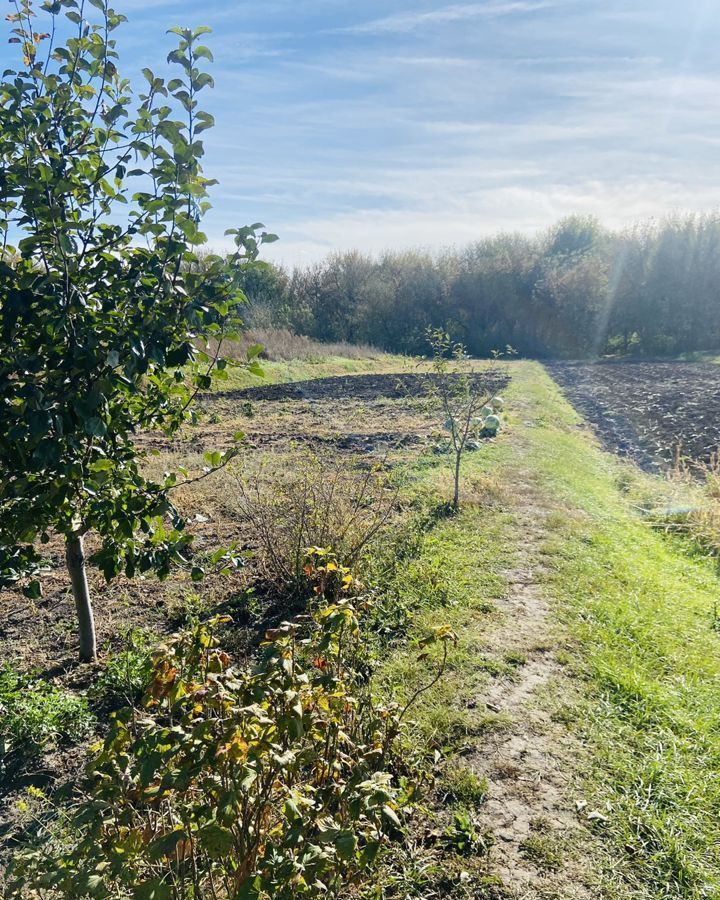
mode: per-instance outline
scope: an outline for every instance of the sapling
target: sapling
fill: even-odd
[[[453,341],[448,333],[441,329],[428,329],[427,338],[431,348],[431,375],[429,382],[431,395],[439,402],[444,418],[444,430],[448,433],[453,459],[453,490],[452,511],[457,512],[459,504],[462,459],[465,452],[475,446],[473,440],[483,434],[494,435],[500,427],[499,411],[503,406],[503,401],[494,395],[505,374],[499,367],[500,353],[494,353],[491,364],[479,372],[468,355],[466,348],[462,343]]]
[[[114,32],[125,19],[102,0],[48,0],[35,7],[31,0],[14,0],[9,41],[19,48],[18,66],[6,69],[0,82],[0,585],[23,582],[29,595],[39,596],[39,545],[60,534],[77,610],[81,659],[90,660],[96,656],[95,628],[87,575],[86,536],[92,532],[99,538],[93,558],[106,577],[152,571],[164,577],[174,562],[182,562],[190,537],[171,499],[173,489],[186,477],[181,471],[153,481],[144,474],[137,435],[146,428],[174,435],[193,415],[193,399],[227,371],[221,344],[238,329],[243,270],[254,264],[260,244],[276,239],[259,225],[228,230],[236,248],[228,256],[202,254],[201,218],[208,208],[207,190],[213,182],[203,175],[201,133],[213,125],[212,116],[198,108],[198,95],[214,82],[202,65],[213,57],[200,38],[210,29],[173,28],[178,43],[167,59],[179,72],[168,81],[144,68],[145,88],[135,95],[119,71]],[[207,454],[208,471],[224,465],[237,450]]]

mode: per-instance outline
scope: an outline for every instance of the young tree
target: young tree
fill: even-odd
[[[459,505],[460,483],[462,458],[474,436],[484,432],[495,433],[500,422],[495,412],[502,410],[502,401],[494,393],[506,379],[497,364],[500,354],[494,352],[492,365],[480,373],[473,368],[463,344],[452,341],[449,334],[441,329],[428,329],[427,338],[432,351],[429,393],[437,399],[445,418],[444,427],[450,436],[450,447],[453,457],[453,490],[452,511],[457,512]],[[508,346],[508,352],[513,352]]]
[[[47,31],[39,28],[32,0],[14,0],[10,42],[19,46],[20,67],[3,72],[0,96],[0,583],[13,583],[38,574],[38,542],[47,543],[51,532],[62,535],[78,616],[81,659],[93,659],[97,649],[86,572],[85,535],[94,530],[100,545],[93,558],[107,578],[151,570],[164,577],[191,540],[170,498],[178,474],[153,482],[142,473],[142,454],[134,441],[141,430],[155,428],[172,435],[191,417],[193,400],[227,364],[219,355],[222,341],[237,328],[242,270],[253,263],[261,243],[276,239],[259,225],[231,230],[237,250],[227,257],[197,255],[205,237],[199,228],[211,182],[201,174],[202,132],[213,125],[212,117],[198,108],[198,94],[213,82],[201,65],[213,55],[199,40],[209,29],[172,29],[179,42],[168,58],[180,74],[167,81],[145,68],[146,88],[136,99],[118,69],[113,31],[125,20],[102,0],[46,0],[37,10],[48,20]],[[235,451],[208,454],[209,470],[225,463]],[[37,596],[40,584],[33,579],[25,589]]]

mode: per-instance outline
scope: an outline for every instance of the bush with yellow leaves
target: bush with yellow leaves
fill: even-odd
[[[141,900],[171,900],[175,898],[292,898],[304,896],[337,896],[372,866],[385,845],[402,834],[403,822],[412,805],[418,779],[400,775],[409,772],[407,759],[397,766],[397,747],[407,708],[374,703],[367,674],[359,675],[354,663],[362,654],[362,637],[356,609],[348,599],[322,605],[316,613],[266,633],[257,664],[250,670],[235,669],[214,638],[219,618],[178,636],[155,654],[152,677],[141,712],[129,708],[115,715],[103,746],[88,767],[87,780],[70,821],[61,833],[48,826],[35,847],[19,854],[12,868],[10,895],[14,897],[132,897]],[[440,629],[431,637],[443,643],[442,661],[432,680],[440,676],[452,631]],[[333,568],[317,577],[337,577]]]

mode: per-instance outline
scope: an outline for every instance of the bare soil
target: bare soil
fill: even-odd
[[[243,400],[276,400],[299,399],[334,401],[342,400],[363,401],[375,401],[381,398],[404,399],[410,397],[427,396],[438,377],[430,373],[397,373],[393,374],[371,374],[327,377],[300,382],[259,386],[245,389],[214,393],[213,397]],[[475,379],[479,387],[496,392],[505,387],[509,379],[503,376],[496,376],[491,379],[486,375],[478,374]]]
[[[504,897],[531,900],[552,897],[558,900],[590,900],[599,896],[586,851],[594,839],[582,821],[575,801],[577,761],[584,749],[568,727],[554,715],[558,704],[564,705],[574,697],[573,683],[557,658],[563,642],[552,620],[550,606],[544,594],[541,549],[546,536],[548,510],[532,485],[520,479],[514,482],[516,528],[525,536],[517,564],[506,573],[509,591],[496,603],[502,615],[502,624],[488,633],[486,650],[494,656],[524,660],[512,676],[495,678],[477,701],[509,723],[507,727],[490,732],[466,763],[487,780],[488,790],[480,818],[496,839],[490,855],[490,872],[501,880]]]
[[[707,463],[720,446],[720,365],[707,363],[621,361],[596,363],[550,363],[547,367],[568,398],[593,426],[606,449],[632,459],[647,470],[660,470],[671,464],[679,453],[695,461]]]

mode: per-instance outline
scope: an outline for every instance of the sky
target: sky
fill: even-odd
[[[174,25],[210,25],[216,88],[203,96],[205,107],[216,116],[216,128],[206,133],[206,175],[220,179],[205,226],[212,245],[221,246],[223,229],[260,220],[281,237],[264,255],[287,264],[304,264],[335,250],[354,248],[374,254],[388,248],[458,246],[499,230],[536,231],[571,213],[594,214],[611,227],[680,210],[710,210],[720,205],[720,4],[713,0],[488,0],[473,2],[349,0],[192,0],[115,0],[115,8],[130,19],[117,34],[123,69],[132,73],[145,65],[162,74],[173,39],[165,30]]]

